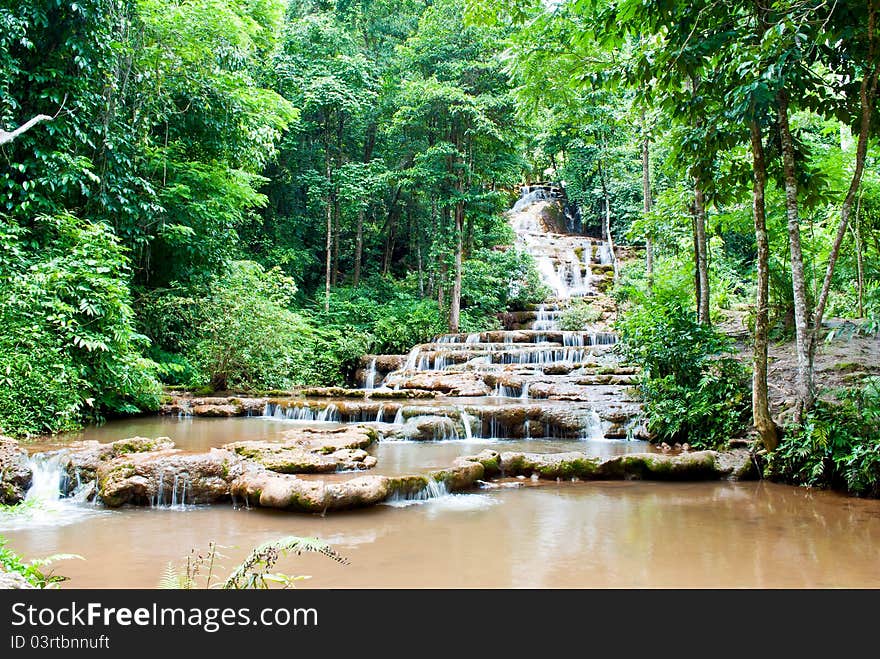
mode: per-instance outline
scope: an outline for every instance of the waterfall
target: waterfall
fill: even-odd
[[[419,356],[420,351],[420,347],[416,345],[410,352],[407,357],[406,363],[403,370],[410,371],[416,370],[417,364],[417,360]]]
[[[525,400],[529,400],[529,383],[526,381],[524,381],[521,388],[520,399]]]
[[[451,495],[445,482],[436,480],[429,478],[427,484],[421,489],[415,492],[409,493],[394,492],[385,502],[386,504],[398,507],[403,507],[442,498]]]
[[[29,458],[28,465],[32,473],[32,484],[25,496],[25,501],[36,501],[41,503],[58,501],[66,495],[69,477],[66,468],[66,454],[58,453],[46,455],[37,453]]]
[[[375,388],[376,372],[376,367],[377,359],[373,358],[370,363],[370,365],[366,375],[365,382],[365,390],[372,390]]]
[[[587,423],[581,432],[581,440],[605,440],[605,435],[602,421],[598,414],[595,410],[590,410],[587,419]]]
[[[316,420],[320,422],[340,422],[340,417],[337,405],[331,403],[324,408],[317,416]]]
[[[466,412],[463,408],[460,412],[460,417],[463,427],[465,434],[466,439],[470,441],[474,439],[472,429],[472,423],[473,417]]]
[[[541,256],[537,261],[539,272],[542,277],[543,283],[553,290],[557,298],[564,298],[568,297],[568,288],[560,277],[558,272],[553,266],[552,260],[546,256]]]
[[[160,472],[159,479],[156,493],[151,502],[151,506],[157,508],[167,508],[181,510],[187,508],[187,491],[191,489],[191,483],[188,473],[179,473],[175,472],[170,489],[170,500],[166,495],[166,470],[164,469]]]
[[[403,413],[403,407],[404,406],[400,405],[397,410],[394,418],[392,423],[401,425],[405,423],[405,419]]]

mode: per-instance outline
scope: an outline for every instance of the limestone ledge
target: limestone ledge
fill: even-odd
[[[166,438],[131,438],[108,444],[84,442],[67,450],[69,472],[80,480],[93,476],[96,494],[107,507],[177,503],[206,504],[229,501],[299,512],[318,513],[371,506],[391,499],[424,498],[433,482],[451,493],[471,490],[490,480],[522,476],[539,480],[666,480],[689,481],[756,478],[758,474],[748,449],[685,452],[677,454],[635,453],[603,459],[581,452],[551,453],[502,452],[485,450],[476,455],[457,458],[450,467],[418,475],[401,476],[365,475],[326,480],[296,476],[322,472],[324,464],[334,464],[333,471],[367,469],[376,461],[364,451],[376,438],[376,430],[362,426],[327,432],[311,429],[291,431],[279,442],[239,442],[207,453],[191,454],[176,449]]]

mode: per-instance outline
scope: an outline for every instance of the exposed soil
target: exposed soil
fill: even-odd
[[[880,376],[880,335],[872,337],[854,334],[852,323],[841,319],[828,319],[823,339],[817,348],[814,365],[815,383],[819,397],[827,400],[834,399],[836,389],[858,386],[867,377]],[[783,342],[774,342],[770,344],[768,378],[771,412],[778,421],[784,422],[795,401],[795,385],[797,366],[794,339]],[[719,329],[736,338],[738,351],[743,360],[750,361],[752,353],[751,339],[744,322],[745,312],[732,310],[726,312],[724,320],[717,325]],[[836,331],[832,339],[828,339],[833,327]]]

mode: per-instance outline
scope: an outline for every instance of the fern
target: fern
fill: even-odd
[[[170,561],[166,567],[158,583],[158,588],[165,590],[179,589],[181,586],[180,576],[177,569]]]
[[[219,587],[223,589],[232,589],[269,588],[269,582],[282,583],[286,586],[305,577],[291,577],[287,575],[271,573],[271,569],[282,556],[292,553],[298,555],[305,553],[318,553],[341,564],[348,564],[349,560],[340,555],[328,544],[318,538],[308,537],[290,536],[264,543],[255,548],[247,559],[237,566],[226,580]]]

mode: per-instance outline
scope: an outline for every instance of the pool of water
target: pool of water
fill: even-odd
[[[71,524],[5,531],[14,549],[30,557],[70,551],[86,558],[59,564],[57,572],[71,577],[66,587],[155,587],[168,562],[180,564],[193,548],[204,550],[210,540],[223,545],[222,575],[259,542],[291,534],[323,537],[351,561],[345,567],[313,554],[283,560],[280,571],[312,576],[297,587],[880,587],[880,503],[767,483],[547,483],[450,496],[403,508],[382,505],[372,509],[317,516],[221,506],[185,510],[125,509],[86,516]]]
[[[80,432],[62,435],[27,447],[32,451],[60,448],[71,442],[81,440],[94,440],[106,443],[133,436],[156,437],[167,436],[179,447],[185,451],[202,452],[234,442],[259,440],[270,441],[283,439],[283,434],[298,426],[333,427],[338,424],[326,423],[286,421],[262,417],[244,417],[220,418],[156,416],[108,422],[104,426],[90,427]],[[377,457],[378,465],[368,473],[393,476],[420,473],[450,466],[457,457],[475,454],[485,449],[500,451],[526,451],[548,453],[579,451],[602,457],[652,450],[649,443],[642,441],[536,439],[532,440],[461,439],[457,440],[418,442],[414,441],[377,442],[368,451]]]
[[[351,560],[346,567],[314,555],[286,559],[278,568],[286,573],[310,575],[303,587],[880,587],[880,501],[849,498],[834,494],[766,483],[540,482],[513,479],[495,487],[404,506],[389,505],[321,516],[219,505],[171,509],[127,508],[112,510],[67,500],[26,511],[23,517],[0,519],[0,529],[14,549],[29,558],[64,552],[79,554],[85,559],[61,562],[55,570],[72,578],[65,587],[155,587],[169,561],[180,565],[192,549],[204,551],[211,540],[223,546],[222,575],[259,543],[287,535],[319,536]],[[201,451],[234,441],[277,439],[292,423],[260,418],[223,419],[147,417],[113,423],[31,446],[31,450],[61,446],[79,438],[107,442],[130,436],[169,436],[184,450]],[[417,473],[450,465],[457,456],[477,453],[484,448],[549,452],[580,450],[604,456],[645,449],[644,442],[557,440],[462,440],[442,442],[384,442],[371,448],[380,461],[374,473],[394,474]]]

